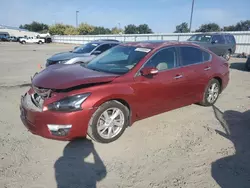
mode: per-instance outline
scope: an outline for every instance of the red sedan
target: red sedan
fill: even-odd
[[[190,43],[156,41],[146,42],[125,43],[117,46],[105,52],[93,60],[89,64],[63,65],[54,65],[47,68],[33,77],[32,86],[26,94],[21,97],[21,118],[25,126],[33,133],[43,137],[61,140],[71,140],[80,137],[84,137],[88,134],[91,138],[99,142],[106,143],[111,142],[119,138],[123,133],[127,126],[132,125],[135,121],[181,107],[195,103],[199,103],[204,106],[210,106],[215,103],[219,95],[227,85],[229,81],[229,67],[227,61],[211,52],[197,45]]]

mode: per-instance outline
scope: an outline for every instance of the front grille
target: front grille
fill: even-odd
[[[35,93],[39,96],[43,98],[43,99],[46,98],[50,97],[51,91],[51,89],[42,88],[34,86],[32,86]]]
[[[44,99],[36,93],[35,93],[31,95],[31,99],[34,105],[40,109],[42,109],[44,101]]]
[[[34,111],[38,111],[41,112],[42,110],[42,108],[38,107],[34,102],[32,96],[31,96],[26,93],[24,97],[23,98],[23,103],[25,107]]]

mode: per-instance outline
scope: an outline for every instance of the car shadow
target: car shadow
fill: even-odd
[[[55,176],[57,183],[57,188],[96,188],[96,183],[101,180],[105,178],[107,173],[106,168],[100,157],[96,151],[92,142],[92,141],[85,139],[79,139],[68,143],[63,152],[63,156],[58,159],[55,163],[54,167],[55,171]],[[86,159],[90,154],[92,154],[94,162],[87,162]]]
[[[212,168],[211,170],[212,176],[219,186],[223,188],[250,188],[250,110],[243,113],[231,110],[223,112],[220,111],[217,107],[213,106],[215,116],[220,123],[224,131],[224,132],[216,130],[216,132],[233,143],[235,148],[235,152],[233,155],[222,158],[212,163]],[[224,153],[226,154],[227,152],[225,149]]]
[[[230,69],[234,69],[242,71],[244,71],[248,72],[246,68],[245,67],[246,62],[234,62],[236,63],[231,63],[230,65]]]

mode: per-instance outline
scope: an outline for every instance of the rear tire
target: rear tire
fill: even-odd
[[[199,103],[203,106],[210,106],[214,105],[218,98],[221,90],[221,86],[218,80],[217,79],[214,79],[210,80],[208,84],[207,85],[207,86],[203,95],[203,100]]]
[[[245,67],[247,71],[250,71],[250,61],[248,61],[245,63]]]
[[[129,109],[121,103],[117,101],[113,100],[104,103],[98,108],[92,116],[90,121],[89,124],[87,133],[89,137],[90,137],[94,140],[101,143],[108,143],[112,142],[116,140],[122,135],[126,128],[129,124]],[[117,111],[119,115],[115,116],[115,115]],[[115,109],[115,110],[111,112],[111,109]],[[112,123],[115,121],[117,123]],[[119,126],[116,124],[119,123]],[[104,118],[107,117],[109,118]],[[112,118],[115,117],[114,119]]]
[[[43,42],[41,41],[39,41],[38,44],[43,44]]]
[[[228,50],[223,56],[226,61],[229,61],[231,57],[231,50]]]
[[[21,43],[24,44],[26,44],[26,41],[22,41]]]

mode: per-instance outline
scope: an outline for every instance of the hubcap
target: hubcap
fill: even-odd
[[[207,97],[207,101],[210,103],[212,103],[218,98],[219,92],[219,87],[217,83],[213,83],[208,89]]]
[[[109,108],[102,113],[98,120],[97,125],[97,129],[98,133],[102,138],[109,139],[114,137],[120,133],[124,125],[124,123],[125,121],[123,112],[120,109],[116,108]]]

